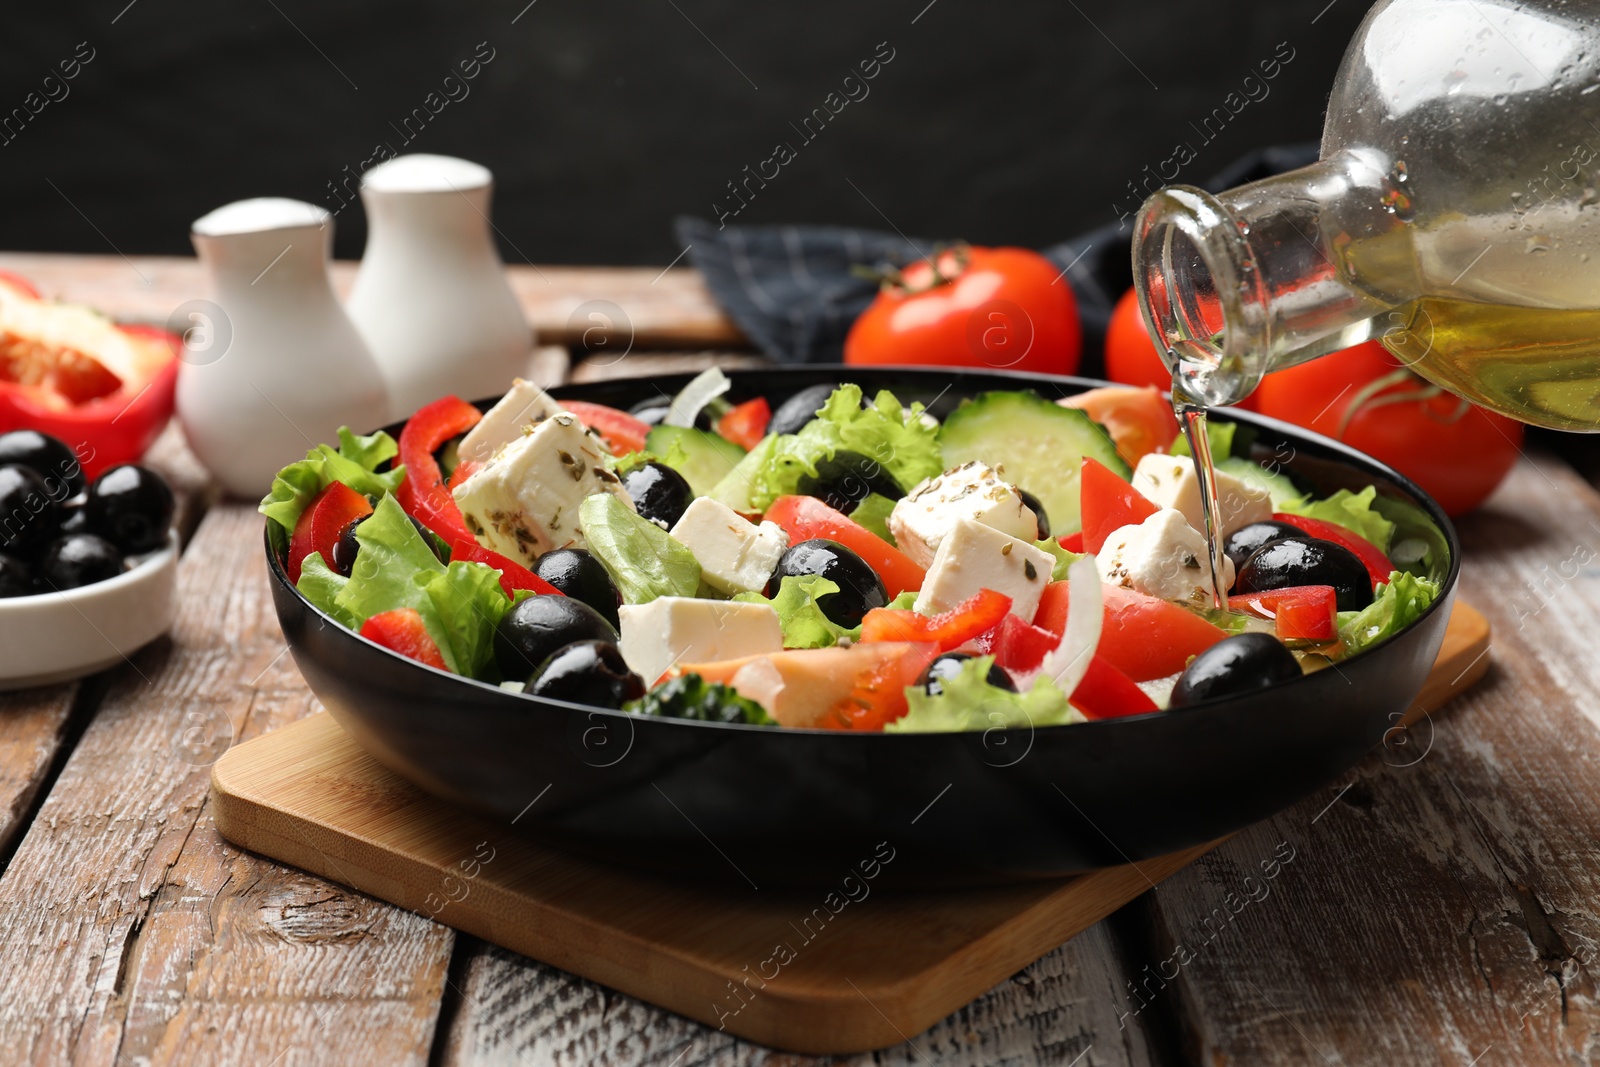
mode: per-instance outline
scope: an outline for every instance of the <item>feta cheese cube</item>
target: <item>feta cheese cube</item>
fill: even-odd
[[[675,664],[719,662],[782,651],[783,639],[778,613],[769,605],[679,597],[661,597],[647,603],[619,607],[620,650],[629,667],[651,685]]]
[[[1011,613],[1030,623],[1035,615],[1045,584],[1049,583],[1055,558],[1027,540],[1013,537],[978,520],[962,517],[940,541],[914,606],[915,610],[933,614],[951,609],[985,588],[1012,598]]]
[[[522,435],[525,429],[561,411],[559,403],[541,388],[518,377],[504,396],[468,432],[458,446],[458,457],[481,463],[487,462],[499,449]]]
[[[1205,609],[1212,607],[1206,540],[1177,510],[1168,508],[1159,511],[1139,524],[1124,526],[1110,533],[1096,558],[1104,582],[1149,595]],[[1220,583],[1224,591],[1231,587],[1235,576],[1233,563],[1224,557]]]
[[[1036,539],[1037,521],[1014,487],[1003,480],[1002,472],[978,461],[970,461],[918,484],[893,507],[888,523],[899,549],[925,570],[931,565],[940,543],[962,518],[973,519],[1009,535],[1031,541]]]
[[[452,492],[466,523],[481,544],[531,568],[539,555],[556,548],[586,546],[577,516],[583,500],[594,493],[612,493],[633,507],[619,480],[607,466],[603,448],[574,415],[560,411],[537,423],[530,431],[505,445],[481,468]]]
[[[789,542],[787,534],[773,522],[753,524],[724,504],[707,497],[697,497],[670,530],[671,536],[690,549],[702,567],[702,577],[708,585],[726,594],[764,590]]]
[[[1159,507],[1178,510],[1193,529],[1204,530],[1205,524],[1198,482],[1191,457],[1150,454],[1140,459],[1132,480],[1133,487]],[[1222,523],[1221,537],[1251,523],[1270,519],[1273,512],[1270,495],[1260,488],[1248,485],[1232,475],[1217,470],[1216,478]]]

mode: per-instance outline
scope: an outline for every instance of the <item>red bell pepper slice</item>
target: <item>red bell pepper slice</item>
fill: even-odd
[[[1395,568],[1385,554],[1372,543],[1346,527],[1330,522],[1292,514],[1274,513],[1274,519],[1296,527],[1312,537],[1330,541],[1350,550],[1365,566],[1375,586],[1388,581]]]
[[[818,538],[835,541],[854,551],[878,574],[891,598],[907,590],[920,590],[925,573],[913,561],[881,538],[818,499],[807,496],[785,496],[777,499],[766,512],[765,519],[778,525],[788,534],[791,543]]]
[[[1191,657],[1222,640],[1226,633],[1200,616],[1176,604],[1114,585],[1102,584],[1104,608],[1102,635],[1096,653],[1135,682],[1152,680],[1181,672]],[[1068,582],[1052,582],[1044,591],[1033,623],[1059,636],[1064,629],[1069,609]]]
[[[1277,637],[1286,640],[1332,641],[1337,638],[1336,617],[1336,591],[1331,585],[1310,585],[1234,595],[1229,598],[1230,609],[1274,621]]]
[[[1090,720],[1103,719],[1142,714],[1159,710],[1153,700],[1132,680],[1101,655],[1097,654],[1092,658],[1087,671],[1070,698],[1070,702]]]
[[[1083,549],[1091,553],[1099,553],[1109,535],[1121,527],[1140,523],[1160,509],[1142,495],[1128,482],[1095,460],[1084,457],[1080,481]]]
[[[1026,622],[1014,615],[1008,614],[988,638],[984,650],[993,654],[997,665],[1011,672],[1029,672],[1037,669],[1046,655],[1059,644],[1059,635]]]
[[[299,582],[305,557],[317,552],[329,567],[333,566],[332,550],[346,526],[352,521],[370,514],[373,509],[364,496],[346,484],[334,481],[318,493],[301,513],[291,537],[285,569],[292,585]]]
[[[764,397],[758,397],[733,407],[718,419],[715,428],[719,435],[749,451],[764,438],[771,416],[770,406]]]
[[[452,438],[467,431],[483,417],[474,406],[454,396],[447,396],[422,407],[410,419],[402,430],[398,445],[400,461],[405,465],[405,476],[396,493],[397,499],[405,511],[425,524],[448,543],[471,535],[443,478],[434,453]]]
[[[605,405],[583,401],[560,401],[562,408],[575,416],[587,427],[599,435],[610,450],[618,456],[644,450],[649,425],[631,414]]]
[[[862,622],[861,642],[890,641],[925,642],[935,644],[941,652],[949,651],[994,629],[1010,614],[1011,598],[992,590],[982,589],[964,602],[945,612],[932,616],[924,615],[912,610],[877,608],[867,612]]]
[[[481,469],[482,465],[479,461],[467,459],[460,459],[446,482],[447,487],[452,491],[467,480]]]
[[[436,643],[427,631],[420,613],[415,608],[398,608],[369,617],[360,628],[360,636],[426,665],[441,670],[449,670]]]
[[[562,595],[558,589],[519,563],[480,545],[469,533],[452,542],[450,548],[451,563],[456,561],[481,563],[500,571],[500,584],[508,596],[514,597],[517,590],[528,590],[536,593]]]

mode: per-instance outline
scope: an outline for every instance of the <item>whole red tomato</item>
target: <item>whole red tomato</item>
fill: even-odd
[[[1408,370],[1377,341],[1370,341],[1266,376],[1254,395],[1260,412],[1331,436],[1392,466],[1417,482],[1452,516],[1464,514],[1485,500],[1516,463],[1523,437],[1524,426],[1507,417],[1479,408],[1421,379]]]
[[[871,305],[854,323],[843,346],[845,363],[946,365],[1070,374],[1077,370],[1081,349],[1081,330],[1074,293],[1060,271],[1046,257],[1022,248],[987,248],[959,246],[913,264],[885,283]]]
[[[1106,377],[1113,382],[1138,386],[1151,385],[1164,392],[1171,391],[1173,374],[1160,356],[1143,323],[1135,290],[1129,289],[1117,303],[1108,322],[1105,343]],[[1255,398],[1253,394],[1233,406],[1247,410],[1257,410]]]

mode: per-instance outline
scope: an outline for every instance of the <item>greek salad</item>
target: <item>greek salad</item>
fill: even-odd
[[[1284,468],[1285,455],[1257,462],[1248,427],[1212,420],[1225,557],[1216,578],[1227,604],[1216,608],[1196,475],[1166,398],[1152,388],[1106,387],[1056,401],[1030,391],[989,391],[963,401],[941,420],[883,390],[870,397],[854,384],[812,386],[773,408],[763,396],[732,398],[730,380],[711,369],[675,394],[625,410],[553,396],[521,379],[487,412],[452,396],[421,408],[395,437],[348,431],[281,471],[260,507],[287,578],[312,605],[361,636],[432,667],[525,693],[639,714],[801,728],[927,732],[1052,725],[1176,709],[1274,684],[1322,669],[1398,633],[1429,608],[1449,567],[1448,540],[1421,509],[1368,488],[1314,498]]]

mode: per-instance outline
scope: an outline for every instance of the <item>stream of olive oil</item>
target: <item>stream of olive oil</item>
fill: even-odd
[[[1186,393],[1179,378],[1175,375],[1172,393],[1174,409],[1189,446],[1196,473],[1205,521],[1204,533],[1208,549],[1208,570],[1214,608],[1226,609],[1228,591],[1224,581],[1222,527],[1213,459],[1208,437],[1206,408]]]

